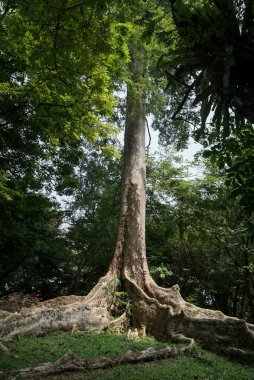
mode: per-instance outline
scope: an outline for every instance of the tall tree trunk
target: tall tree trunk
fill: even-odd
[[[140,287],[144,287],[145,280],[145,276],[148,271],[146,256],[145,233],[145,213],[146,203],[145,196],[146,177],[145,158],[145,131],[146,127],[145,104],[145,90],[143,81],[145,53],[142,49],[132,48],[131,61],[129,65],[130,81],[127,86],[126,123],[124,141],[124,160],[122,180],[122,192],[120,218],[116,247],[114,256],[110,268],[117,276],[123,279],[127,276],[134,278],[137,283]]]

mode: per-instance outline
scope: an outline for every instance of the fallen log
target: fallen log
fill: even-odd
[[[72,352],[67,353],[55,362],[43,363],[35,367],[28,367],[6,373],[0,372],[0,378],[5,379],[7,375],[12,377],[18,376],[22,378],[35,378],[39,376],[55,375],[67,371],[75,371],[94,370],[110,368],[114,366],[126,364],[133,364],[141,362],[147,362],[164,359],[183,354],[191,354],[193,350],[193,344],[188,344],[190,345],[180,348],[175,348],[169,347],[158,349],[152,347],[137,353],[135,353],[130,350],[123,354],[115,358],[101,357],[94,360],[88,360],[79,358]]]

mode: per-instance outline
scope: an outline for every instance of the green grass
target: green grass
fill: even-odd
[[[167,346],[167,343],[162,343],[148,337],[145,339],[133,341],[126,341],[124,336],[111,334],[78,333],[72,335],[68,333],[60,333],[56,334],[49,334],[42,337],[22,338],[7,344],[10,351],[10,356],[0,356],[0,370],[6,372],[6,378],[9,370],[26,367],[33,366],[43,362],[55,361],[67,352],[71,351],[81,358],[92,359],[102,356],[115,357],[128,350],[136,351],[140,351],[151,346],[161,348]],[[197,355],[193,356],[183,356],[149,363],[145,363],[134,365],[124,365],[115,367],[107,370],[78,372],[61,374],[49,377],[51,379],[65,379],[110,380],[114,379],[121,380],[186,380],[254,380],[254,367],[246,366],[231,362],[224,358],[197,348]]]

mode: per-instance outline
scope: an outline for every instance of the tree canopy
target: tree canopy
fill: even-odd
[[[169,51],[161,59],[160,66],[165,72],[168,79],[168,87],[170,91],[176,86],[182,97],[171,110],[170,116],[178,136],[179,134],[179,119],[181,128],[186,132],[186,123],[194,122],[194,137],[197,141],[201,142],[206,150],[205,154],[212,157],[218,164],[220,168],[225,167],[228,172],[228,183],[234,187],[234,193],[242,197],[242,202],[250,209],[252,208],[253,188],[253,177],[251,168],[253,157],[253,146],[252,142],[253,128],[253,102],[254,102],[252,69],[254,56],[253,43],[254,26],[253,21],[253,1],[237,1],[233,0],[217,1],[205,1],[183,2],[178,0],[171,2],[174,22],[176,27],[174,34],[162,33],[162,39],[169,40],[175,38],[175,47],[169,46]],[[186,117],[186,108],[190,116],[190,107],[197,118]]]
[[[17,176],[21,179],[27,178],[30,186],[36,186],[36,174],[46,168],[43,162],[48,162],[64,146],[78,142],[82,136],[91,142],[104,141],[103,149],[107,149],[109,135],[115,130],[109,119],[113,115],[116,102],[112,93],[117,87],[115,77],[127,55],[125,51],[125,28],[120,25],[110,23],[105,15],[106,9],[100,2],[85,2],[78,4],[73,1],[57,1],[53,3],[43,1],[26,3],[3,1],[1,5],[1,88],[0,92],[1,114],[0,145],[1,149],[1,193],[8,195],[7,184],[10,176]]]

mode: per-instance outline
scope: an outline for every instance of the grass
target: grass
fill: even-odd
[[[7,344],[10,351],[10,356],[0,356],[0,370],[6,372],[6,380],[10,370],[26,367],[33,366],[43,362],[55,361],[67,352],[71,351],[81,358],[92,359],[102,356],[115,357],[128,350],[136,351],[140,351],[151,346],[159,348],[167,346],[167,344],[159,342],[150,337],[134,341],[126,341],[124,336],[107,333],[103,334],[87,333],[86,332],[73,334],[65,333],[50,334],[40,337],[22,338]],[[75,372],[61,374],[49,377],[51,379],[65,379],[110,380],[114,379],[121,380],[184,380],[254,380],[254,367],[251,367],[231,362],[224,358],[197,348],[197,355],[193,356],[183,356],[149,363],[145,363],[133,365],[124,365],[105,370],[95,371]]]

